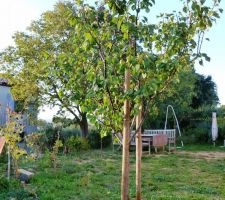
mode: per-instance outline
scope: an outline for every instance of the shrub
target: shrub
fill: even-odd
[[[64,128],[62,129],[61,134],[61,138],[64,142],[65,141],[72,136],[80,136],[81,134],[80,130],[79,129],[74,127],[75,126],[69,126],[71,127]]]
[[[45,133],[47,139],[46,143],[48,148],[51,149],[52,149],[53,145],[54,147],[55,141],[56,141],[58,137],[58,132],[59,134],[60,130],[58,127],[48,126],[44,132],[44,135]]]
[[[26,138],[26,142],[29,147],[31,148],[31,152],[36,154],[37,155],[38,155],[46,150],[47,138],[45,134],[41,133],[33,133],[28,135],[24,138]]]
[[[206,127],[198,127],[196,128],[192,128],[188,129],[183,132],[182,138],[184,142],[184,143],[189,144],[204,144],[209,142],[210,140],[210,132],[209,132],[210,130]]]
[[[8,145],[11,157],[13,162],[14,171],[16,174],[19,166],[18,165],[19,160],[25,155],[27,154],[26,150],[23,149],[17,144],[22,141],[21,140],[20,134],[23,132],[23,127],[24,129],[22,122],[23,118],[21,114],[13,112],[12,112],[9,110],[7,110],[9,117],[9,118],[5,126],[6,127],[0,127],[0,134],[4,134],[2,135],[4,136],[6,141],[6,145]]]
[[[196,128],[194,129],[195,133],[195,136],[198,143],[203,144],[208,143],[210,140],[210,129],[206,128],[207,127],[203,128],[199,127],[201,128]]]
[[[218,141],[222,143],[223,144],[224,144],[225,136],[225,119],[224,114],[222,117],[218,117],[217,119],[218,125]]]
[[[92,130],[89,132],[88,139],[89,143],[91,148],[95,149],[99,149],[101,146],[101,140],[100,131],[96,130]],[[111,145],[112,144],[112,140],[111,135],[108,135],[103,138],[102,139],[102,145],[103,147],[107,147]]]
[[[65,141],[65,145],[68,152],[78,151],[83,150],[87,150],[91,147],[90,146],[87,139],[76,136],[72,136],[70,137]]]
[[[1,176],[0,179],[0,192],[4,192],[4,191],[8,190],[9,186],[9,182],[6,178]]]
[[[52,166],[51,157],[50,158],[51,155],[49,151],[50,150],[46,150],[42,157],[39,159],[37,163],[38,163],[38,167],[42,169],[49,168]]]
[[[74,126],[69,127],[65,128],[62,128],[62,129],[59,127],[48,126],[44,132],[44,136],[45,134],[47,141],[46,139],[46,144],[48,148],[48,149],[52,149],[58,137],[58,133],[59,135],[59,139],[64,143],[72,136],[79,136],[80,134],[80,130],[76,128],[74,128]]]
[[[7,163],[7,158],[8,160],[7,153],[7,146],[4,146],[3,150],[0,156],[0,164],[5,163]]]
[[[51,153],[51,156],[50,156],[54,169],[57,167],[57,163],[59,150],[62,146],[63,147],[62,141],[60,139],[59,141],[59,136],[55,143],[53,147],[53,149]]]
[[[7,199],[22,200],[31,200],[38,199],[36,194],[35,193],[31,193],[28,191],[27,191],[23,188],[19,188],[13,191],[11,191],[7,194],[9,198]]]

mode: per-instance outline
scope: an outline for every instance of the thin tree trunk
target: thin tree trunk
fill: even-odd
[[[129,149],[130,131],[130,103],[128,99],[127,98],[124,102],[124,114],[123,133],[123,146],[122,165],[122,171],[121,190],[121,200],[129,200]],[[126,69],[125,74],[125,82],[124,84],[125,88],[125,92],[129,90],[130,84],[130,70]]]
[[[10,152],[10,145],[8,145],[8,168],[7,175],[8,181],[10,178],[10,171],[11,165]]]
[[[141,200],[141,165],[142,149],[142,138],[141,133],[142,135],[142,130],[139,126],[142,120],[142,109],[140,109],[140,111],[136,118],[136,129],[140,128],[139,129],[137,132],[136,137],[136,200]]]
[[[101,136],[100,146],[101,144],[101,159],[103,156],[103,141],[101,140],[103,140]]]
[[[112,148],[114,154],[114,130],[112,133]]]
[[[88,123],[86,113],[83,113],[82,116],[82,118],[80,122],[79,123],[80,128],[81,132],[81,136],[84,138],[86,138],[88,135]]]

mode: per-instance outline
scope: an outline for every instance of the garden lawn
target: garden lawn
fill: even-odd
[[[113,154],[111,150],[105,150],[101,159],[101,153],[97,150],[89,150],[91,151],[81,152],[76,154],[64,155],[59,156],[58,166],[57,169],[52,169],[48,154],[39,160],[29,164],[25,162],[24,168],[34,170],[35,176],[29,184],[25,185],[23,190],[15,181],[9,185],[9,189],[0,190],[0,199],[10,199],[10,196],[19,199],[34,199],[35,196],[42,200],[115,200],[120,199],[121,156],[121,152],[117,152]],[[225,150],[221,148],[214,149],[213,151],[207,147],[199,147],[201,151],[197,151],[198,147],[188,148],[180,150],[173,154],[159,153],[150,156],[144,153],[142,161],[142,178],[143,192],[142,190],[143,199],[150,200],[188,200],[192,199],[197,200],[220,200],[225,199]],[[135,199],[135,153],[131,151],[130,198]]]

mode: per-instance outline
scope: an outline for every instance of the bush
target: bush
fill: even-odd
[[[69,152],[84,150],[88,150],[90,147],[90,146],[87,139],[76,136],[72,136],[68,138],[65,142],[65,145],[68,153]]]
[[[81,135],[80,130],[73,126],[68,127],[61,130],[60,128],[56,128],[52,126],[48,126],[44,132],[42,133],[45,138],[45,143],[43,143],[43,146],[48,148],[50,150],[52,149],[58,136],[58,131],[60,136],[59,138],[63,143],[64,144],[67,151],[76,151],[85,150],[90,148],[95,149],[99,149],[101,146],[101,142],[100,131],[96,130],[91,130],[90,129],[89,134],[87,139],[83,139],[79,136]],[[103,138],[102,139],[102,144],[104,148],[110,146],[112,142],[112,140],[111,135],[108,135]]]
[[[42,169],[49,168],[52,166],[51,157],[50,158],[51,154],[48,150],[46,150],[42,157],[41,157],[37,163],[38,163],[38,167]]]
[[[7,145],[5,145],[2,152],[0,156],[0,164],[5,163],[7,163],[7,157],[8,159],[7,154]]]
[[[31,200],[38,199],[36,194],[35,193],[31,193],[28,191],[27,191],[23,188],[19,188],[16,190],[12,191],[8,193],[8,197],[9,197],[8,199],[23,200]]]
[[[33,190],[27,190],[23,187],[22,186],[19,180],[11,178],[9,182],[5,177],[1,176],[0,177],[0,199],[7,199],[24,200],[31,200],[38,199],[35,191]]]
[[[48,149],[50,149],[54,146],[56,139],[57,141],[58,136],[58,132],[60,132],[60,129],[58,127],[56,128],[52,126],[48,126],[44,132],[44,133],[46,136],[47,140],[46,142]]]
[[[26,136],[26,141],[27,145],[31,148],[31,153],[35,153],[37,156],[41,153],[43,153],[46,149],[48,139],[47,138],[45,134],[41,133],[33,133]]]
[[[94,149],[99,149],[101,146],[101,140],[100,131],[96,130],[92,130],[89,132],[88,139],[89,143],[91,148]],[[111,135],[108,135],[103,138],[102,139],[102,144],[103,148],[110,146],[112,144],[112,140]]]
[[[58,156],[59,150],[62,146],[63,148],[63,144],[61,140],[58,139],[60,138],[58,138],[55,143],[53,147],[53,149],[51,153],[51,156],[50,157],[54,168],[55,170],[57,166]]]
[[[72,126],[73,127],[62,128],[64,129],[62,129],[58,127],[48,126],[44,132],[44,135],[45,133],[47,139],[46,144],[48,148],[48,149],[52,149],[58,137],[58,132],[59,134],[59,139],[64,143],[72,136],[79,136],[80,134],[80,130]]]
[[[204,144],[209,142],[210,140],[210,135],[209,131],[210,131],[207,127],[203,128],[205,127],[199,127],[197,128],[191,128],[184,131],[182,136],[184,143],[189,144]]]
[[[67,139],[72,136],[80,136],[81,134],[80,130],[79,129],[74,127],[75,126],[69,126],[71,127],[64,128],[62,129],[61,134],[62,139],[66,140]]]
[[[4,177],[0,177],[0,192],[4,192],[4,191],[8,190],[9,186],[9,181]]]
[[[218,141],[222,144],[224,144],[225,136],[225,119],[224,114],[222,117],[218,117],[217,119],[218,125]]]

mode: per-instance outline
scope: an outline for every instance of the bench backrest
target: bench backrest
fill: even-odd
[[[144,130],[144,134],[156,135],[159,134],[165,134],[169,137],[167,138],[171,137],[175,137],[176,135],[176,130],[174,129],[156,129],[154,130]]]
[[[167,136],[167,141],[169,141],[169,142],[173,140],[175,141],[176,135],[176,129],[165,129],[167,130],[161,129],[149,130],[145,129],[147,130],[144,130],[143,134],[149,135],[153,136],[161,134],[162,136],[162,134]],[[119,141],[120,144],[122,144],[122,142],[123,138],[121,133],[117,133],[119,134],[115,134],[115,136]],[[135,143],[135,138],[137,137],[133,137],[132,136],[131,140],[132,138],[131,143]],[[131,137],[135,132],[136,131],[131,131]],[[118,141],[117,142],[118,144]]]

